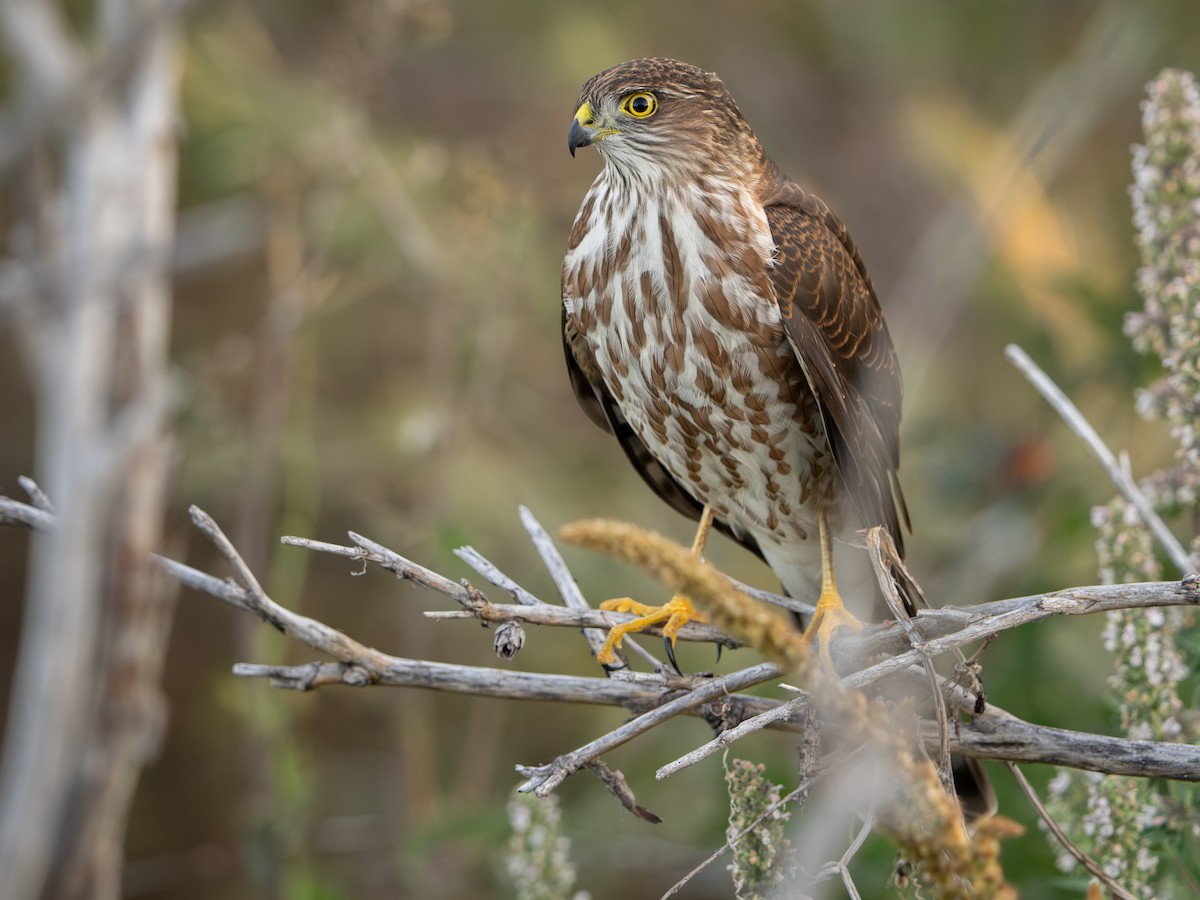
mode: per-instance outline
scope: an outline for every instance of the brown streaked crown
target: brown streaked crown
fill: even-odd
[[[607,97],[618,96],[641,90],[652,91],[666,91],[681,97],[698,96],[733,105],[733,100],[719,77],[687,63],[668,58],[641,58],[625,62],[598,73],[586,81],[581,89],[578,103],[589,101],[594,103]]]
[[[642,91],[655,93],[660,107],[653,117],[639,124],[641,129],[659,134],[668,133],[679,139],[704,140],[714,149],[721,146],[726,153],[740,144],[750,157],[756,157],[761,151],[753,132],[741,114],[733,98],[719,77],[687,63],[669,58],[643,58],[629,61],[600,72],[584,83],[575,108],[587,101],[597,110],[614,107],[627,94]]]

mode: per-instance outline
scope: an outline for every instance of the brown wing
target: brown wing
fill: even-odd
[[[694,521],[699,521],[704,508],[653,456],[628,423],[611,393],[607,390],[585,341],[575,330],[564,308],[563,313],[564,352],[570,382],[578,402],[592,422],[615,436],[633,467],[654,493],[676,511]],[[748,535],[733,530],[723,521],[715,519],[713,524],[719,530],[761,558],[762,554],[756,542]]]
[[[820,200],[781,178],[777,190],[764,207],[778,252],[770,275],[789,337],[819,403],[838,469],[852,496],[864,526],[885,525],[903,555],[903,532],[911,527],[897,477],[902,385],[894,349],[872,283],[844,226]]]

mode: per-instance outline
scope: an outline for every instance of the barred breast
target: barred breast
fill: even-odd
[[[596,179],[579,213],[563,269],[563,301],[575,329],[584,340],[597,369],[630,425],[655,458],[702,504],[711,504],[718,518],[755,538],[768,559],[783,552],[797,557],[806,587],[815,579],[817,502],[828,494],[834,473],[832,455],[812,392],[787,338],[768,275],[774,249],[765,215],[753,199],[730,185],[697,184],[688,195],[637,193],[625,185],[612,191],[607,170]]]

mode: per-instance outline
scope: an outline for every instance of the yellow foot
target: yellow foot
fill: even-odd
[[[613,627],[597,655],[597,661],[606,666],[612,665],[615,660],[615,650],[621,646],[624,635],[641,632],[654,625],[665,622],[662,629],[668,655],[674,667],[679,671],[679,666],[675,663],[674,646],[678,631],[690,621],[708,621],[708,616],[695,610],[690,599],[682,595],[676,595],[667,604],[658,607],[646,605],[628,598],[618,598],[605,601],[600,604],[601,610],[632,613],[640,617]]]
[[[846,626],[856,633],[863,628],[863,623],[845,609],[839,594],[835,592],[822,592],[817,605],[817,609],[803,636],[805,640],[814,645],[822,662],[833,672],[833,666],[829,646],[835,632]]]

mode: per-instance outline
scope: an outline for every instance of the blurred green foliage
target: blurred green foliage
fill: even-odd
[[[1022,343],[1142,474],[1171,454],[1166,430],[1137,419],[1128,398],[1150,371],[1119,332],[1122,315],[1136,304],[1127,179],[1143,86],[1161,67],[1200,59],[1194,0],[1124,3],[809,2],[702,0],[687,5],[486,0],[254,0],[201,5],[184,27],[179,237],[173,350],[180,393],[171,549],[203,568],[220,567],[185,524],[188,502],[246,526],[265,585],[278,599],[395,655],[491,665],[490,634],[468,624],[431,624],[419,612],[443,602],[374,572],[351,579],[352,567],[274,544],[282,532],[337,541],[352,528],[454,577],[467,574],[450,550],[468,541],[539,596],[554,593],[515,517],[523,502],[550,528],[583,515],[617,515],[687,540],[689,527],[647,492],[620,454],[576,409],[560,359],[558,270],[571,219],[599,164],[594,154],[571,160],[563,145],[579,84],[599,69],[637,55],[675,55],[720,73],[779,165],[826,199],[848,224],[878,285],[907,375],[903,479],[915,521],[909,563],[935,603],[966,603],[1091,582],[1096,571],[1088,509],[1112,495],[1100,469],[1002,359],[1003,344]],[[161,759],[144,777],[131,820],[126,894],[145,898],[467,898],[504,895],[505,804],[516,763],[541,763],[620,723],[624,713],[380,690],[289,695],[231,681],[228,666],[251,646],[261,661],[310,659],[295,646],[247,639],[234,613],[209,599],[183,598],[166,671],[172,719]],[[653,768],[708,738],[708,726],[691,720],[661,728],[611,755],[642,802],[665,817],[660,827],[634,820],[591,778],[572,779],[559,791],[580,885],[597,897],[656,897],[721,841],[728,808],[717,763],[654,783]],[[984,674],[991,700],[1034,722],[1101,731],[1113,728],[1097,622],[1074,619],[1008,634],[987,651]],[[0,331],[0,477],[5,491],[32,464],[32,403],[8,336]],[[1035,830],[1005,847],[1006,870],[1026,898],[1072,896],[1052,879],[1053,852]],[[0,659],[13,659],[25,543],[9,534],[0,544]],[[656,595],[660,588],[600,558],[575,552],[569,558],[587,596]],[[581,640],[534,630],[515,667],[591,674]],[[779,735],[757,735],[738,749],[786,786],[795,779],[794,749]],[[892,866],[890,847],[874,838],[855,860],[859,887],[879,894]],[[724,541],[711,546],[712,560],[737,577],[772,588],[770,573]],[[688,897],[729,897],[731,883],[718,864],[690,885]],[[995,771],[1003,812],[1032,826],[1033,815],[1004,773]],[[709,650],[682,648],[682,666],[709,668]],[[731,653],[723,670],[749,661]]]
[[[730,800],[729,822],[726,833],[729,841],[736,841],[731,852],[731,874],[737,900],[758,900],[769,897],[788,881],[789,874],[786,863],[789,847],[785,827],[792,812],[780,803],[786,792],[783,787],[764,778],[765,766],[741,758],[725,759],[725,781]]]
[[[1144,142],[1134,148],[1132,198],[1141,262],[1136,281],[1145,306],[1127,317],[1125,328],[1135,347],[1162,362],[1159,377],[1138,395],[1138,409],[1150,420],[1165,420],[1178,443],[1172,464],[1142,479],[1142,489],[1153,509],[1179,521],[1191,532],[1172,559],[1193,555],[1200,544],[1196,513],[1200,508],[1200,455],[1196,427],[1200,407],[1200,91],[1192,72],[1167,68],[1149,84],[1142,108]],[[1061,771],[1050,783],[1053,815],[1076,836],[1081,848],[1102,860],[1106,871],[1137,897],[1200,894],[1200,793],[1195,784]],[[1114,655],[1114,671],[1109,680],[1124,736],[1135,739],[1194,743],[1200,736],[1194,700],[1198,691],[1197,618],[1194,608],[1110,611],[1103,637],[1105,649]],[[1120,495],[1092,512],[1100,574],[1105,583],[1162,580],[1164,570],[1153,535],[1133,505]],[[1071,857],[1061,853],[1058,865],[1067,872],[1078,868]],[[1169,563],[1171,569],[1191,571],[1186,559]]]
[[[561,815],[557,798],[553,795],[543,798],[514,792],[508,804],[508,817],[513,833],[509,842],[506,873],[515,888],[517,900],[570,900],[577,875],[570,863],[570,841],[562,833]],[[587,893],[578,895],[586,900]]]

